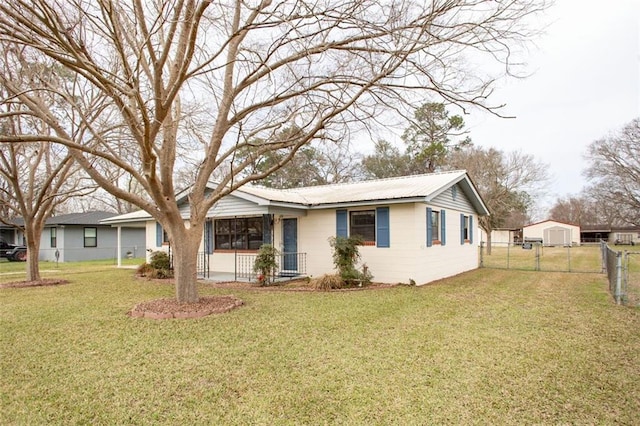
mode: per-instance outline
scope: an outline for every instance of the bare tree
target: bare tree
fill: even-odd
[[[359,154],[350,152],[348,140],[340,140],[332,141],[323,140],[312,142],[300,148],[287,163],[257,182],[262,185],[274,188],[289,188],[320,185],[344,182],[354,180],[358,169],[355,162],[359,159]],[[246,170],[248,174],[263,172],[270,169],[276,164],[280,163],[289,152],[283,151],[273,151],[264,153],[253,169]],[[277,140],[283,140],[287,138],[294,137],[299,130],[295,127],[284,128],[276,137]],[[253,145],[259,145],[265,142],[258,139]],[[253,149],[247,151],[247,155],[253,155]]]
[[[2,143],[0,153],[0,180],[4,180],[6,189],[0,190],[0,197],[3,205],[10,207],[11,213],[5,218],[22,217],[25,224],[20,226],[25,236],[27,248],[26,281],[40,281],[39,262],[40,239],[46,221],[51,215],[54,209],[70,197],[81,195],[88,188],[75,186],[78,182],[71,178],[77,169],[72,157],[67,154],[65,149],[50,142],[13,144]],[[13,226],[12,221],[0,218],[1,222]]]
[[[546,167],[531,156],[517,152],[507,153],[491,148],[472,147],[461,151],[453,152],[448,161],[449,169],[466,169],[490,211],[490,216],[479,217],[479,223],[487,236],[487,253],[491,255],[491,234],[493,230],[504,225],[515,216],[524,217],[533,204],[535,197],[542,195],[544,187],[549,178]]]
[[[0,142],[50,140],[67,146],[75,159],[100,186],[112,194],[145,210],[164,225],[174,250],[177,301],[186,302],[198,301],[196,286],[196,258],[206,215],[216,201],[248,182],[264,178],[291,160],[299,149],[310,142],[342,138],[354,123],[370,122],[386,108],[403,111],[417,99],[436,98],[463,107],[475,106],[499,113],[486,102],[496,75],[471,75],[464,64],[471,58],[484,57],[503,65],[502,72],[511,72],[517,49],[532,33],[526,29],[529,16],[547,8],[545,0],[514,0],[507,2],[464,0],[360,0],[356,1],[212,0],[88,1],[82,0],[6,0],[0,3],[0,38],[19,47],[39,52],[62,66],[79,81],[74,91],[64,99],[77,113],[74,118],[92,130],[91,138],[76,140],[64,124],[39,100],[40,94],[3,76],[2,84],[33,113],[55,130],[55,135],[29,135],[1,136]],[[187,195],[191,215],[184,221],[177,203],[174,173],[184,159],[197,146],[201,156]],[[106,173],[114,168],[125,172],[145,190],[142,196],[117,186]],[[108,96],[101,116],[89,118],[86,99]],[[255,167],[262,157],[274,150],[285,154],[269,168],[261,171]],[[126,127],[127,138],[123,139],[120,131],[108,132],[115,114]],[[116,153],[123,143],[131,144],[135,158],[122,158]],[[275,137],[282,129],[293,126],[300,130],[284,140]],[[209,181],[214,172],[220,183],[212,188]]]
[[[79,172],[80,168],[64,145],[55,144],[49,140],[52,130],[46,122],[34,115],[20,102],[16,102],[15,96],[9,92],[0,88],[0,95],[3,99],[0,109],[0,134],[7,138],[28,136],[29,142],[0,142],[0,203],[7,214],[0,217],[0,222],[13,226],[16,224],[8,219],[22,217],[24,224],[20,226],[24,233],[27,248],[26,281],[40,281],[39,260],[39,252],[41,236],[45,224],[56,208],[71,198],[88,194],[95,190],[95,185],[86,175],[84,180]],[[64,85],[50,64],[30,60],[22,51],[5,49],[0,64],[3,78],[10,78],[14,83],[27,82],[34,89]],[[42,96],[39,101],[63,118],[65,113],[56,107],[57,102],[54,96]],[[82,138],[82,130],[69,126],[70,132],[78,138]]]
[[[398,148],[386,140],[380,140],[375,143],[373,153],[362,158],[361,167],[365,178],[386,178],[409,175],[412,171],[411,166],[412,160],[409,154],[402,154]]]
[[[572,196],[557,199],[555,203],[550,210],[549,215],[550,219],[581,226],[588,225],[595,225],[599,223],[599,219],[597,213],[597,207],[592,199],[584,195]],[[604,222],[608,224],[610,222]]]
[[[597,199],[600,204],[608,206],[615,214],[615,223],[640,226],[640,117],[627,124],[620,130],[590,144],[586,157],[591,162],[584,174],[593,182],[589,193]]]

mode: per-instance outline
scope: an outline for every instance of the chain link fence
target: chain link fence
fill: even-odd
[[[616,303],[631,306],[640,307],[640,252],[636,251],[619,251],[615,250],[603,243],[603,255],[605,259],[606,271],[608,279],[610,291]]]
[[[640,307],[640,251],[617,250],[612,248],[603,241],[597,244],[584,244],[580,246],[545,246],[538,242],[518,243],[520,244],[495,243],[489,248],[483,241],[480,246],[480,267],[504,269],[512,269],[532,271],[559,272],[606,273],[610,292],[616,303],[631,306]]]
[[[623,288],[625,292],[625,297],[624,304],[632,306],[640,307],[640,251],[625,251],[623,257]]]
[[[603,272],[602,256],[600,244],[592,244],[577,246],[545,246],[539,242],[511,243],[492,243],[490,248],[485,242],[481,242],[480,251],[480,266],[490,268],[511,269],[535,271],[560,272],[588,272],[599,273]]]

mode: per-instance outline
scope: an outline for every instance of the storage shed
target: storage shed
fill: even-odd
[[[529,240],[542,241],[543,245],[548,246],[580,246],[580,227],[576,225],[550,220],[535,223],[523,227],[523,238],[525,241]]]

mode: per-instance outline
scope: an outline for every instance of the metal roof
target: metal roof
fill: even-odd
[[[458,184],[476,210],[479,215],[489,215],[488,210],[465,170],[452,171],[355,182],[286,189],[275,189],[251,184],[247,184],[229,194],[242,198],[260,205],[276,205],[302,209],[315,209],[346,205],[404,202],[411,201],[429,202],[453,185]],[[138,211],[102,220],[102,224],[110,224],[141,221],[151,217],[146,211]],[[211,187],[215,188],[215,183],[211,183]]]
[[[462,182],[463,190],[481,214],[488,211],[464,170],[453,171],[356,182],[296,188],[280,190],[253,185],[246,185],[235,191],[234,194],[244,193],[258,197],[265,200],[303,205],[312,208],[321,208],[329,205],[384,201],[416,199],[421,199],[427,202],[434,198],[448,188],[457,183]]]

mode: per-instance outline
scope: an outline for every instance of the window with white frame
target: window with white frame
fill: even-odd
[[[88,228],[84,228],[84,247],[97,247],[97,228],[93,227],[86,227]]]
[[[56,248],[57,246],[57,229],[56,227],[52,227],[51,229],[50,227],[50,247],[52,248]]]

